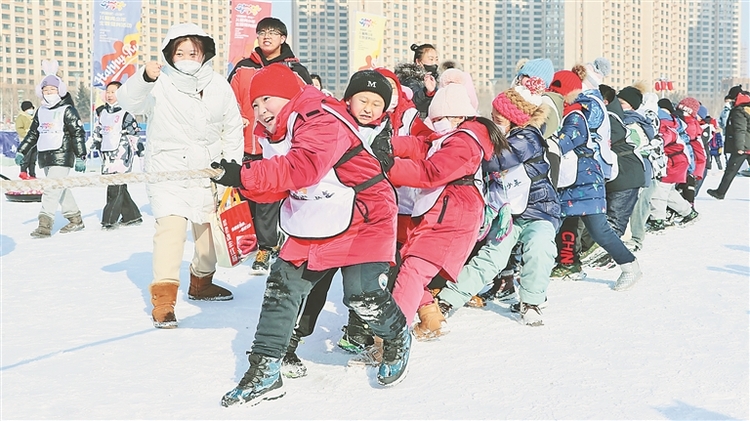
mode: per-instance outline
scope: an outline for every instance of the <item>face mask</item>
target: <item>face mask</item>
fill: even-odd
[[[202,67],[202,63],[197,62],[193,60],[182,60],[175,63],[175,68],[181,72],[186,74],[193,75]]]
[[[43,95],[45,102],[46,102],[50,105],[53,105],[57,103],[61,100],[61,97],[57,94],[45,94]]]
[[[424,68],[426,72],[430,74],[434,77],[437,77],[438,65],[434,64],[432,65],[423,65]]]
[[[396,95],[392,95],[391,101],[387,110],[388,111],[390,112],[394,110],[398,104],[398,96]]]
[[[503,135],[506,135],[507,133],[506,127],[498,124],[496,124],[496,125]]]
[[[25,111],[27,112],[26,113],[32,116],[34,115],[35,111],[34,109],[29,109]]]
[[[449,132],[453,129],[453,125],[452,124],[448,118],[444,118],[433,123],[434,131],[439,134],[445,134]]]

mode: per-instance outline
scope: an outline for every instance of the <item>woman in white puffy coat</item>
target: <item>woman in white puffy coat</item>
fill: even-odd
[[[215,54],[215,42],[196,24],[179,24],[171,27],[162,45],[162,63],[150,62],[136,72],[117,92],[117,99],[122,107],[133,114],[146,114],[148,123],[145,162],[145,172],[164,172],[208,168],[211,162],[223,159],[241,161],[243,150],[242,123],[236,100],[230,86],[222,76],[212,70],[211,61]],[[150,290],[154,308],[152,312],[154,326],[162,328],[170,328],[178,326],[174,310],[188,222],[190,221],[195,243],[195,251],[190,267],[191,282],[188,297],[195,300],[231,300],[233,295],[227,290],[212,283],[216,265],[216,258],[209,221],[215,202],[215,192],[209,179],[161,182],[147,185],[148,195],[156,222],[153,257],[153,279]]]

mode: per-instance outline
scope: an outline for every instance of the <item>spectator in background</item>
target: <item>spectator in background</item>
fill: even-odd
[[[710,189],[706,192],[713,197],[720,200],[724,199],[725,195],[738,172],[742,164],[746,161],[750,164],[750,92],[743,91],[736,95],[735,104],[728,116],[725,134],[725,152],[730,154],[723,177],[717,189]]]
[[[21,108],[22,112],[16,117],[15,124],[15,128],[19,138],[19,142],[25,138],[31,126],[33,117],[35,113],[34,105],[29,101],[23,101],[21,104]],[[37,148],[32,148],[24,159],[20,167],[20,171],[19,178],[24,180],[35,179],[35,174],[37,154]]]
[[[312,85],[325,94],[329,96],[333,96],[333,94],[328,90],[323,88],[321,76],[317,74],[311,74],[310,76],[312,80]]]

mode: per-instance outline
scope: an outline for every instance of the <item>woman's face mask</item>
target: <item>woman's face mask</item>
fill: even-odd
[[[195,74],[201,67],[202,63],[192,60],[189,59],[185,60],[178,61],[174,63],[176,69],[183,73],[191,75]]]
[[[46,103],[50,105],[52,105],[56,104],[60,102],[61,98],[59,94],[44,94],[43,96]]]
[[[26,110],[26,113],[32,116],[34,115],[35,111],[32,107],[31,109]]]
[[[446,117],[445,117],[437,121],[433,122],[434,131],[439,134],[445,134],[449,132],[453,129],[453,125],[451,121]]]

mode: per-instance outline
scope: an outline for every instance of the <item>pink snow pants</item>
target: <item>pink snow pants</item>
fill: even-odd
[[[413,256],[407,256],[403,261],[398,275],[392,295],[395,301],[402,311],[407,320],[407,326],[411,326],[418,309],[423,306],[435,302],[427,286],[436,275],[440,272],[441,268],[426,260]]]

